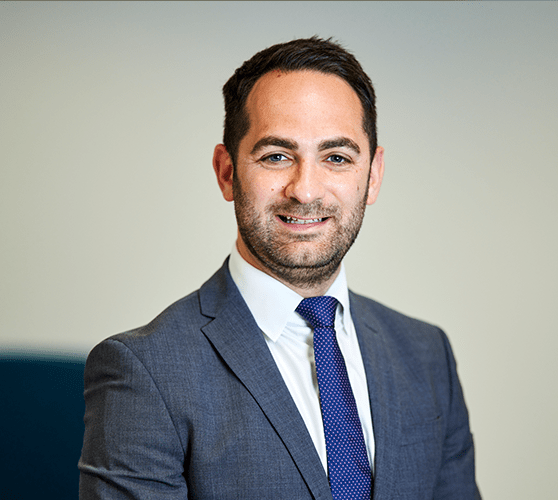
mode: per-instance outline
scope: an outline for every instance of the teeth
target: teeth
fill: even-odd
[[[289,216],[284,216],[285,222],[295,224],[308,224],[315,223],[323,221],[323,218],[305,219],[299,219],[295,217]]]

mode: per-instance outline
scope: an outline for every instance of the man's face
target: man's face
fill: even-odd
[[[354,241],[361,226],[366,205],[375,202],[383,171],[383,151],[379,147],[371,166],[368,135],[363,130],[362,106],[357,95],[347,83],[337,76],[311,71],[284,72],[273,71],[258,79],[246,102],[250,125],[249,131],[239,145],[233,180],[221,178],[220,183],[225,198],[234,200],[239,233],[238,248],[242,256],[256,267],[295,287],[309,288],[333,279],[342,259]],[[214,159],[214,165],[219,176],[218,166]]]

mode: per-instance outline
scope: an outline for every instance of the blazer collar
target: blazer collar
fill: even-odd
[[[227,365],[243,384],[256,401],[283,442],[315,499],[332,500],[328,481],[313,443],[304,423],[275,363],[263,336],[229,273],[227,259],[219,271],[199,289],[201,313],[213,320],[201,329]]]
[[[351,311],[362,355],[367,378],[374,433],[375,445],[374,489],[373,500],[389,500],[393,498],[396,492],[397,455],[400,441],[399,437],[401,426],[400,402],[396,385],[396,375],[390,362],[390,356],[385,341],[385,334],[382,326],[374,314],[368,300],[350,292],[351,306]]]

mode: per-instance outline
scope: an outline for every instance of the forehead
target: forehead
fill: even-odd
[[[265,74],[256,82],[247,99],[246,106],[250,123],[249,135],[254,132],[268,133],[278,128],[294,131],[331,135],[337,135],[343,128],[345,133],[364,134],[363,125],[363,109],[358,95],[346,81],[336,75],[307,70],[290,72],[275,70]]]

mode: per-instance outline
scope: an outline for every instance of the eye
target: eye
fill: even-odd
[[[337,165],[341,165],[346,163],[350,163],[350,160],[349,160],[343,156],[336,154],[331,154],[326,160],[330,162]]]
[[[279,162],[284,160],[287,159],[285,155],[277,153],[270,155],[263,159],[265,160],[273,162]]]

